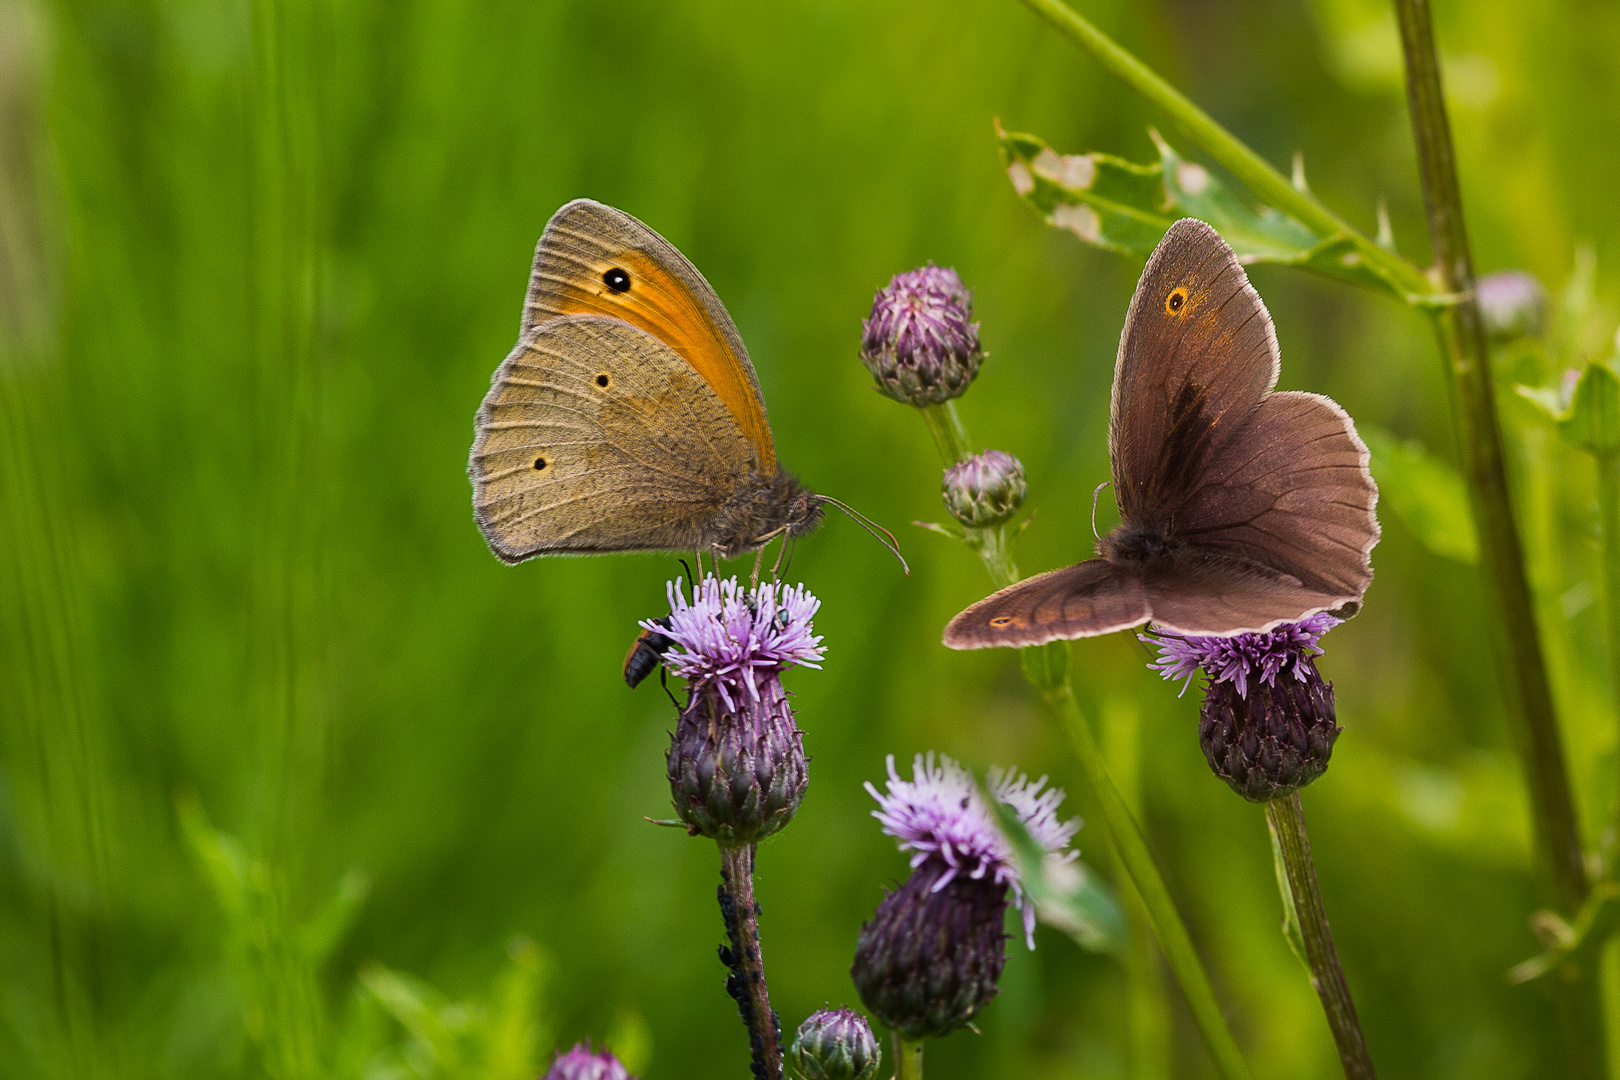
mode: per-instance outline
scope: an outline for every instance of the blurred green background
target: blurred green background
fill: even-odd
[[[646,823],[669,812],[662,756],[674,713],[654,684],[629,693],[618,674],[637,619],[661,614],[674,560],[653,556],[496,563],[473,526],[464,468],[475,408],[516,333],[534,241],[556,207],[582,194],[625,208],[685,250],[728,305],[754,357],[785,463],[900,533],[912,575],[842,518],[799,545],[791,571],[822,597],[827,666],[788,676],[814,763],[799,818],[758,854],[765,955],[785,1028],[827,1003],[857,1003],[847,975],[857,929],[904,867],[860,784],[923,749],[1050,774],[1091,817],[1072,759],[1005,652],[950,654],[937,643],[946,618],[988,589],[973,553],[906,523],[940,518],[938,461],[920,419],[874,392],[855,352],[874,288],[924,260],[955,267],[974,290],[989,360],[959,409],[974,439],[1024,460],[1035,517],[1017,552],[1026,573],[1090,554],[1090,490],[1107,475],[1106,406],[1117,336],[1139,266],[1047,227],[1016,198],[997,158],[992,118],[1072,152],[1097,149],[1148,161],[1157,116],[1012,0],[910,5],[833,0],[460,4],[395,0],[0,0],[0,1074],[23,1077],[518,1076],[554,1044],[609,1038],[651,1077],[745,1075],[747,1042],[721,982],[714,846]],[[1365,612],[1326,641],[1344,730],[1331,771],[1305,794],[1329,915],[1375,1058],[1386,1078],[1556,1076],[1554,1015],[1540,989],[1508,986],[1504,971],[1539,949],[1526,918],[1543,901],[1473,568],[1430,551],[1388,505]],[[1519,355],[1508,378],[1534,382],[1610,347],[1620,267],[1620,10],[1609,0],[1440,2],[1438,16],[1478,266],[1527,269],[1558,291],[1595,252],[1595,298],[1574,297],[1547,352]],[[1384,197],[1403,251],[1422,260],[1427,247],[1391,16],[1379,0],[1083,0],[1082,9],[1279,166],[1301,150],[1314,191],[1366,231]],[[1284,941],[1263,815],[1209,773],[1196,742],[1196,699],[1146,671],[1147,651],[1127,634],[1074,646],[1077,691],[1127,781],[1257,1077],[1334,1077],[1339,1067],[1315,995]],[[980,1022],[930,1051],[931,1077],[1201,1077],[1211,1068],[1172,987],[1162,1039],[1115,962],[1042,929],[1034,954],[1012,942],[1002,993]],[[1614,799],[1615,719],[1596,607],[1591,464],[1552,441],[1507,394],[1504,408],[1578,796],[1595,845]],[[1278,323],[1285,386],[1332,394],[1361,422],[1452,456],[1447,389],[1426,323],[1387,298],[1265,266],[1252,275]],[[1099,822],[1078,836],[1088,864],[1113,874]]]

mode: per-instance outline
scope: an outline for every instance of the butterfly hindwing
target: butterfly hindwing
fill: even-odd
[[[1299,391],[1269,394],[1248,420],[1241,437],[1225,445],[1206,466],[1200,488],[1177,512],[1176,533],[1197,548],[1266,566],[1303,582],[1308,588],[1333,597],[1336,610],[1357,603],[1371,580],[1370,552],[1381,536],[1375,513],[1377,489],[1368,469],[1369,454],[1347,414],[1329,398]]]
[[[720,399],[678,354],[654,337],[621,320],[591,316],[555,318],[530,329],[498,370],[479,413],[470,463],[476,519],[492,549],[503,561],[514,562],[545,552],[586,553],[691,549],[706,544],[705,524],[748,477],[753,450]]]
[[[768,477],[778,471],[772,438],[757,377],[735,324],[709,283],[690,261],[657,233],[629,214],[590,200],[580,199],[565,205],[553,215],[537,247],[523,319],[525,333],[549,319],[564,315],[591,314],[621,319],[662,341],[696,371],[725,406],[730,424],[741,429],[754,451],[756,471]]]

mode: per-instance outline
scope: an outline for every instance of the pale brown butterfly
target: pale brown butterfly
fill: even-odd
[[[813,492],[779,466],[756,374],[737,329],[705,277],[673,246],[630,214],[583,198],[566,204],[551,218],[537,246],[518,343],[498,369],[476,417],[476,433],[469,464],[476,521],[494,554],[510,564],[541,554],[692,550],[729,558],[779,537],[794,538],[819,526],[823,503],[849,508]]]
[[[1109,434],[1114,486],[1123,522],[1099,542],[1097,558],[1019,582],[969,607],[950,622],[943,638],[950,647],[1025,646],[1108,633],[1150,621],[1168,632],[1186,635],[1225,635],[1263,631],[1324,611],[1346,618],[1357,610],[1371,578],[1370,553],[1379,538],[1376,486],[1368,470],[1369,454],[1346,411],[1324,395],[1273,391],[1281,362],[1272,320],[1234,253],[1210,226],[1191,218],[1172,225],[1149,259],[1129,308],[1116,361]]]

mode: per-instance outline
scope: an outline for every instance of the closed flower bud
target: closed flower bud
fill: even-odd
[[[674,645],[664,656],[670,670],[688,681],[688,696],[665,760],[676,812],[692,832],[728,845],[752,844],[778,831],[792,819],[807,789],[807,756],[780,678],[783,671],[794,665],[817,667],[822,654],[819,637],[812,636],[811,620],[820,603],[804,588],[767,583],[748,591],[733,578],[722,582],[710,574],[696,588],[689,604],[675,582],[669,588],[671,615],[657,624],[642,624],[665,634]]]
[[[1269,632],[1220,637],[1140,636],[1160,649],[1161,657],[1152,665],[1167,678],[1191,678],[1201,669],[1211,680],[1200,712],[1199,739],[1211,769],[1239,794],[1250,801],[1263,802],[1286,796],[1317,779],[1327,769],[1333,746],[1342,729],[1337,726],[1332,685],[1322,680],[1313,658],[1322,652],[1318,640],[1341,621],[1323,613],[1297,623],[1285,624]]]
[[[972,298],[955,271],[930,265],[895,276],[875,297],[870,317],[863,323],[861,358],[873,375],[880,391],[891,398],[919,406],[939,404],[963,394],[976,376],[982,359],[976,323],[972,323]]]
[[[1538,279],[1521,271],[1507,271],[1489,275],[1478,280],[1476,287],[1477,298],[1488,336],[1494,340],[1503,341],[1526,336],[1539,337],[1545,325],[1548,303],[1547,292]]]
[[[816,1012],[801,1025],[789,1053],[790,1062],[804,1080],[875,1080],[881,1061],[880,1046],[866,1018],[855,1010],[841,1008]]]
[[[871,920],[861,928],[851,975],[864,1004],[880,1021],[906,1038],[942,1037],[967,1024],[998,992],[997,984],[1005,962],[1004,914],[1010,900],[1007,887],[992,880],[955,874],[940,860],[931,859],[919,866],[901,886],[886,897]]]
[[[945,471],[943,482],[943,498],[948,509],[957,520],[967,527],[984,528],[1002,524],[1011,519],[1022,505],[1027,494],[1027,484],[1021,462],[1000,450],[987,450],[954,465]]]
[[[593,1052],[588,1042],[577,1045],[568,1052],[557,1054],[551,1067],[540,1080],[634,1080],[622,1063],[608,1051]]]

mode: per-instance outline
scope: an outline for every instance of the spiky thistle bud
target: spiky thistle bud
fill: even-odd
[[[1528,336],[1539,337],[1545,325],[1548,305],[1547,291],[1538,279],[1523,271],[1506,271],[1484,276],[1476,283],[1476,295],[1488,336],[1499,341]]]
[[[789,1053],[790,1063],[805,1080],[874,1080],[881,1063],[881,1049],[870,1025],[863,1015],[851,1008],[821,1010],[809,1017],[800,1027]]]
[[[887,795],[866,786],[881,805],[875,816],[912,856],[912,873],[906,881],[886,897],[859,935],[852,977],[865,1005],[878,1019],[907,1038],[940,1037],[968,1023],[995,994],[1005,959],[1004,913],[1011,902],[1022,910],[1028,945],[1033,948],[1034,906],[1023,892],[1020,872],[1011,848],[971,773],[948,757],[917,756],[912,781],[900,780],[890,756]],[[1080,822],[1060,822],[1055,813],[1065,794],[1015,772],[994,770],[989,777],[989,796],[1013,809],[1031,835],[1055,860],[1072,861],[1079,853],[1065,850]]]
[[[795,814],[807,787],[807,757],[780,676],[791,665],[818,667],[823,651],[810,622],[820,602],[804,588],[767,583],[751,590],[742,588],[735,578],[721,581],[709,574],[696,588],[689,605],[676,582],[669,587],[671,610],[667,627],[658,627],[677,647],[665,655],[671,670],[688,681],[688,695],[665,759],[675,810],[691,831],[730,846],[755,843],[783,828]]]
[[[951,514],[965,526],[983,528],[1003,524],[1012,518],[1022,505],[1027,494],[1027,483],[1022,465],[1015,457],[998,450],[986,450],[952,466],[945,471],[943,481],[943,498]]]
[[[1319,639],[1341,621],[1325,613],[1263,633],[1219,637],[1139,636],[1160,649],[1161,655],[1152,665],[1166,678],[1191,678],[1201,669],[1210,679],[1200,713],[1199,740],[1211,769],[1239,794],[1250,801],[1263,802],[1290,794],[1324,774],[1341,728],[1337,726],[1332,685],[1322,680],[1313,658],[1321,653]]]
[[[577,1045],[565,1053],[558,1053],[542,1080],[635,1080],[621,1062],[611,1053],[605,1049],[594,1053],[588,1041]]]
[[[897,275],[875,297],[870,317],[863,322],[861,357],[882,393],[896,400],[917,405],[939,404],[963,394],[976,376],[982,359],[977,324],[972,322],[972,296],[954,270],[929,265]]]

